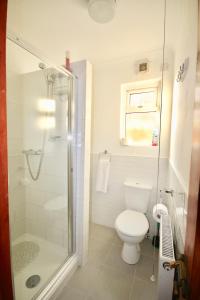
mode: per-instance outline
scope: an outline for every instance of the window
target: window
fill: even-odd
[[[158,145],[159,125],[159,111],[160,85],[158,80],[155,82],[150,81],[133,84],[122,85],[122,97],[121,120],[121,141],[123,145],[156,146]]]
[[[149,89],[139,89],[127,91],[127,98],[126,111],[127,113],[142,112],[156,111],[157,109],[157,88],[153,88]]]

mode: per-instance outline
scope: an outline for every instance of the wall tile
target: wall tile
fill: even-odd
[[[123,182],[129,177],[137,181],[148,184],[152,186],[152,191],[147,216],[150,223],[150,234],[153,235],[156,229],[155,223],[152,217],[152,207],[157,201],[156,197],[157,191],[157,158],[123,156],[111,155],[111,165],[108,190],[106,194],[98,192],[95,190],[98,155],[93,153],[92,158],[91,198],[92,212],[92,222],[111,227],[113,228],[116,217],[125,209],[124,192]],[[166,182],[166,174],[167,166],[166,159],[160,159],[160,168],[159,189],[162,189]]]

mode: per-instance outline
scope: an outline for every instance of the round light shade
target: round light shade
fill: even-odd
[[[115,0],[89,0],[88,7],[89,14],[93,20],[99,23],[106,23],[112,20],[115,14],[116,2]]]

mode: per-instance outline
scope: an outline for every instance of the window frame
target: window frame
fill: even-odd
[[[139,147],[152,148],[152,145],[149,144],[144,142],[138,143],[137,141],[129,143],[127,138],[126,125],[126,118],[127,114],[138,114],[136,115],[147,113],[153,114],[157,114],[160,112],[161,94],[161,78],[160,77],[156,78],[147,80],[131,82],[124,84],[121,85],[121,99],[120,120],[120,144],[123,146],[135,147]],[[156,105],[151,107],[153,108],[148,107],[146,110],[143,106],[143,108],[137,108],[133,110],[133,107],[131,110],[127,109],[127,104],[130,98],[129,99],[130,95],[131,94],[136,91],[156,91],[155,104]]]
[[[151,112],[155,112],[159,110],[158,103],[158,87],[149,87],[145,88],[145,87],[143,88],[135,88],[128,90],[127,89],[126,102],[126,114],[129,113],[136,113]],[[137,107],[136,105],[135,107],[130,105],[130,99],[131,95],[136,94],[140,94],[144,93],[153,92],[151,91],[155,92],[155,105],[149,106]]]

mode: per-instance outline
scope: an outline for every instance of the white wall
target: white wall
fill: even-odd
[[[198,1],[196,0],[167,0],[167,12],[166,35],[166,45],[173,47],[174,57],[174,70],[173,93],[172,121],[171,128],[170,152],[169,159],[169,174],[168,183],[170,188],[174,189],[175,193],[173,198],[169,198],[169,205],[172,217],[177,234],[177,238],[180,240],[179,244],[182,251],[185,239],[187,206],[187,198],[188,194],[190,170],[191,152],[193,113],[193,109],[195,86],[196,71],[197,51],[197,43]],[[177,82],[176,79],[179,68],[186,58],[189,58],[189,68],[183,82]]]
[[[93,89],[94,93],[93,100],[93,131],[92,136],[93,140],[92,149],[92,153],[98,153],[103,151],[106,149],[113,154],[144,156],[148,156],[153,157],[157,156],[157,149],[150,147],[128,147],[120,145],[120,114],[121,94],[120,90],[122,84],[162,77],[161,71],[162,67],[162,51],[159,50],[151,52],[145,53],[132,57],[125,58],[94,66],[94,82]],[[163,117],[165,121],[162,128],[163,137],[161,142],[164,147],[162,147],[162,157],[168,157],[169,143],[171,101],[170,99],[170,95],[167,94],[167,99],[164,99],[163,104]],[[142,74],[137,74],[135,70],[135,64],[137,60],[148,59],[150,64],[150,69],[148,73]],[[166,78],[169,82],[171,79],[171,71],[169,68],[166,72]],[[171,63],[172,58],[169,52],[168,59]]]
[[[138,181],[144,182],[152,185],[153,190],[149,207],[148,215],[151,225],[151,235],[154,230],[151,215],[152,206],[156,201],[157,167],[158,147],[130,147],[120,145],[120,108],[121,100],[120,95],[121,84],[137,81],[161,77],[162,61],[162,51],[160,50],[142,54],[134,57],[111,61],[105,64],[95,66],[94,71],[94,81],[93,88],[94,92],[93,103],[92,162],[92,188],[91,195],[92,217],[93,222],[112,227],[117,216],[124,208],[123,183],[126,177],[131,177]],[[161,170],[160,188],[164,187],[167,161],[169,150],[171,111],[171,91],[170,87],[172,79],[172,68],[173,58],[169,52],[165,72],[166,84],[163,95],[163,115],[162,113],[163,122],[161,142],[162,145],[161,150]],[[107,149],[111,154],[111,169],[109,181],[109,186],[107,195],[96,191],[95,187],[97,168],[98,154]],[[148,73],[140,75],[135,74],[135,63],[142,59],[148,59],[150,63],[150,69]]]
[[[182,1],[179,1],[179,11],[177,15],[178,29],[175,47],[174,74],[173,97],[172,125],[171,130],[170,162],[175,168],[186,191],[188,191],[191,154],[191,141],[193,113],[193,109],[196,72],[197,46],[197,15],[198,11],[197,6],[197,0],[186,0]],[[183,83],[177,83],[176,78],[179,67],[188,56],[189,58],[189,68],[185,79]]]
[[[92,181],[91,186],[92,190],[91,194],[92,202],[92,221],[98,224],[101,224],[106,226],[113,227],[117,216],[121,212],[125,209],[124,194],[124,190],[123,183],[126,178],[133,178],[136,182],[140,182],[145,183],[152,186],[152,190],[150,200],[147,216],[150,223],[150,235],[152,236],[155,231],[155,223],[152,218],[152,206],[156,203],[157,183],[157,159],[148,157],[140,157],[116,155],[112,156],[108,191],[106,194],[98,192],[97,193],[95,189],[96,179],[96,174],[98,159],[98,155],[93,155],[92,164]],[[159,188],[164,190],[166,182],[167,166],[167,159],[163,159],[160,161],[161,167],[161,171],[160,175]]]

